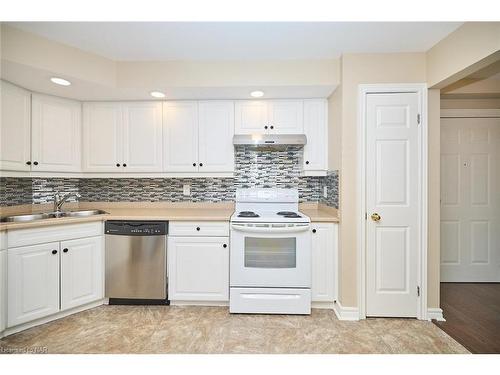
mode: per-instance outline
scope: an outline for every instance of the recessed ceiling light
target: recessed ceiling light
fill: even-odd
[[[258,91],[253,91],[249,94],[253,97],[258,98],[258,97],[262,97],[264,96],[264,92],[262,91],[256,90]]]
[[[150,92],[150,95],[155,98],[164,98],[166,96],[163,92],[157,91],[154,91]]]
[[[50,80],[54,83],[63,86],[67,86],[71,85],[71,82],[65,79],[57,77],[51,77]]]

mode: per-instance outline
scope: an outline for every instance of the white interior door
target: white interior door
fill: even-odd
[[[500,282],[500,123],[500,118],[442,118],[441,123],[441,282]]]
[[[419,125],[417,119],[419,111],[419,98],[417,93],[386,93],[382,94],[368,94],[366,116],[366,207],[367,211],[366,232],[366,316],[402,317],[416,317],[418,310],[417,276],[420,245],[419,210]],[[372,220],[372,215],[379,215],[379,220],[374,216]]]

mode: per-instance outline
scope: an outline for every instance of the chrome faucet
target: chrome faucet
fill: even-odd
[[[67,193],[62,195],[58,192],[56,192],[54,196],[54,211],[56,212],[60,212],[63,205],[70,197],[74,197],[79,198],[82,196],[78,193]]]

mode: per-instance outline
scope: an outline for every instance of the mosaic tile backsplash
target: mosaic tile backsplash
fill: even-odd
[[[242,146],[235,150],[235,176],[231,178],[95,178],[88,179],[68,178],[0,178],[0,205],[36,204],[52,202],[55,191],[80,193],[82,201],[166,201],[179,202],[186,201],[197,202],[206,201],[217,202],[234,200],[236,188],[263,187],[298,188],[300,202],[320,202],[338,208],[338,171],[332,171],[325,177],[301,177],[299,164],[301,149],[290,147],[284,151],[259,151]],[[191,185],[191,196],[182,195],[184,183]],[[328,198],[324,198],[322,193],[326,185]]]

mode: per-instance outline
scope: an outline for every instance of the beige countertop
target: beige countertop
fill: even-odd
[[[98,209],[105,210],[108,214],[79,218],[59,218],[39,220],[24,222],[0,223],[0,231],[15,229],[39,227],[43,226],[69,224],[97,221],[114,220],[155,220],[178,221],[229,221],[230,217],[234,211],[234,203],[230,202],[215,203],[165,202],[83,202],[79,203],[70,203],[64,206],[66,210]],[[302,203],[299,208],[302,213],[310,217],[312,222],[339,222],[338,210],[322,204],[310,203]],[[50,212],[53,205],[29,205],[0,208],[0,216],[34,213],[39,212]]]

